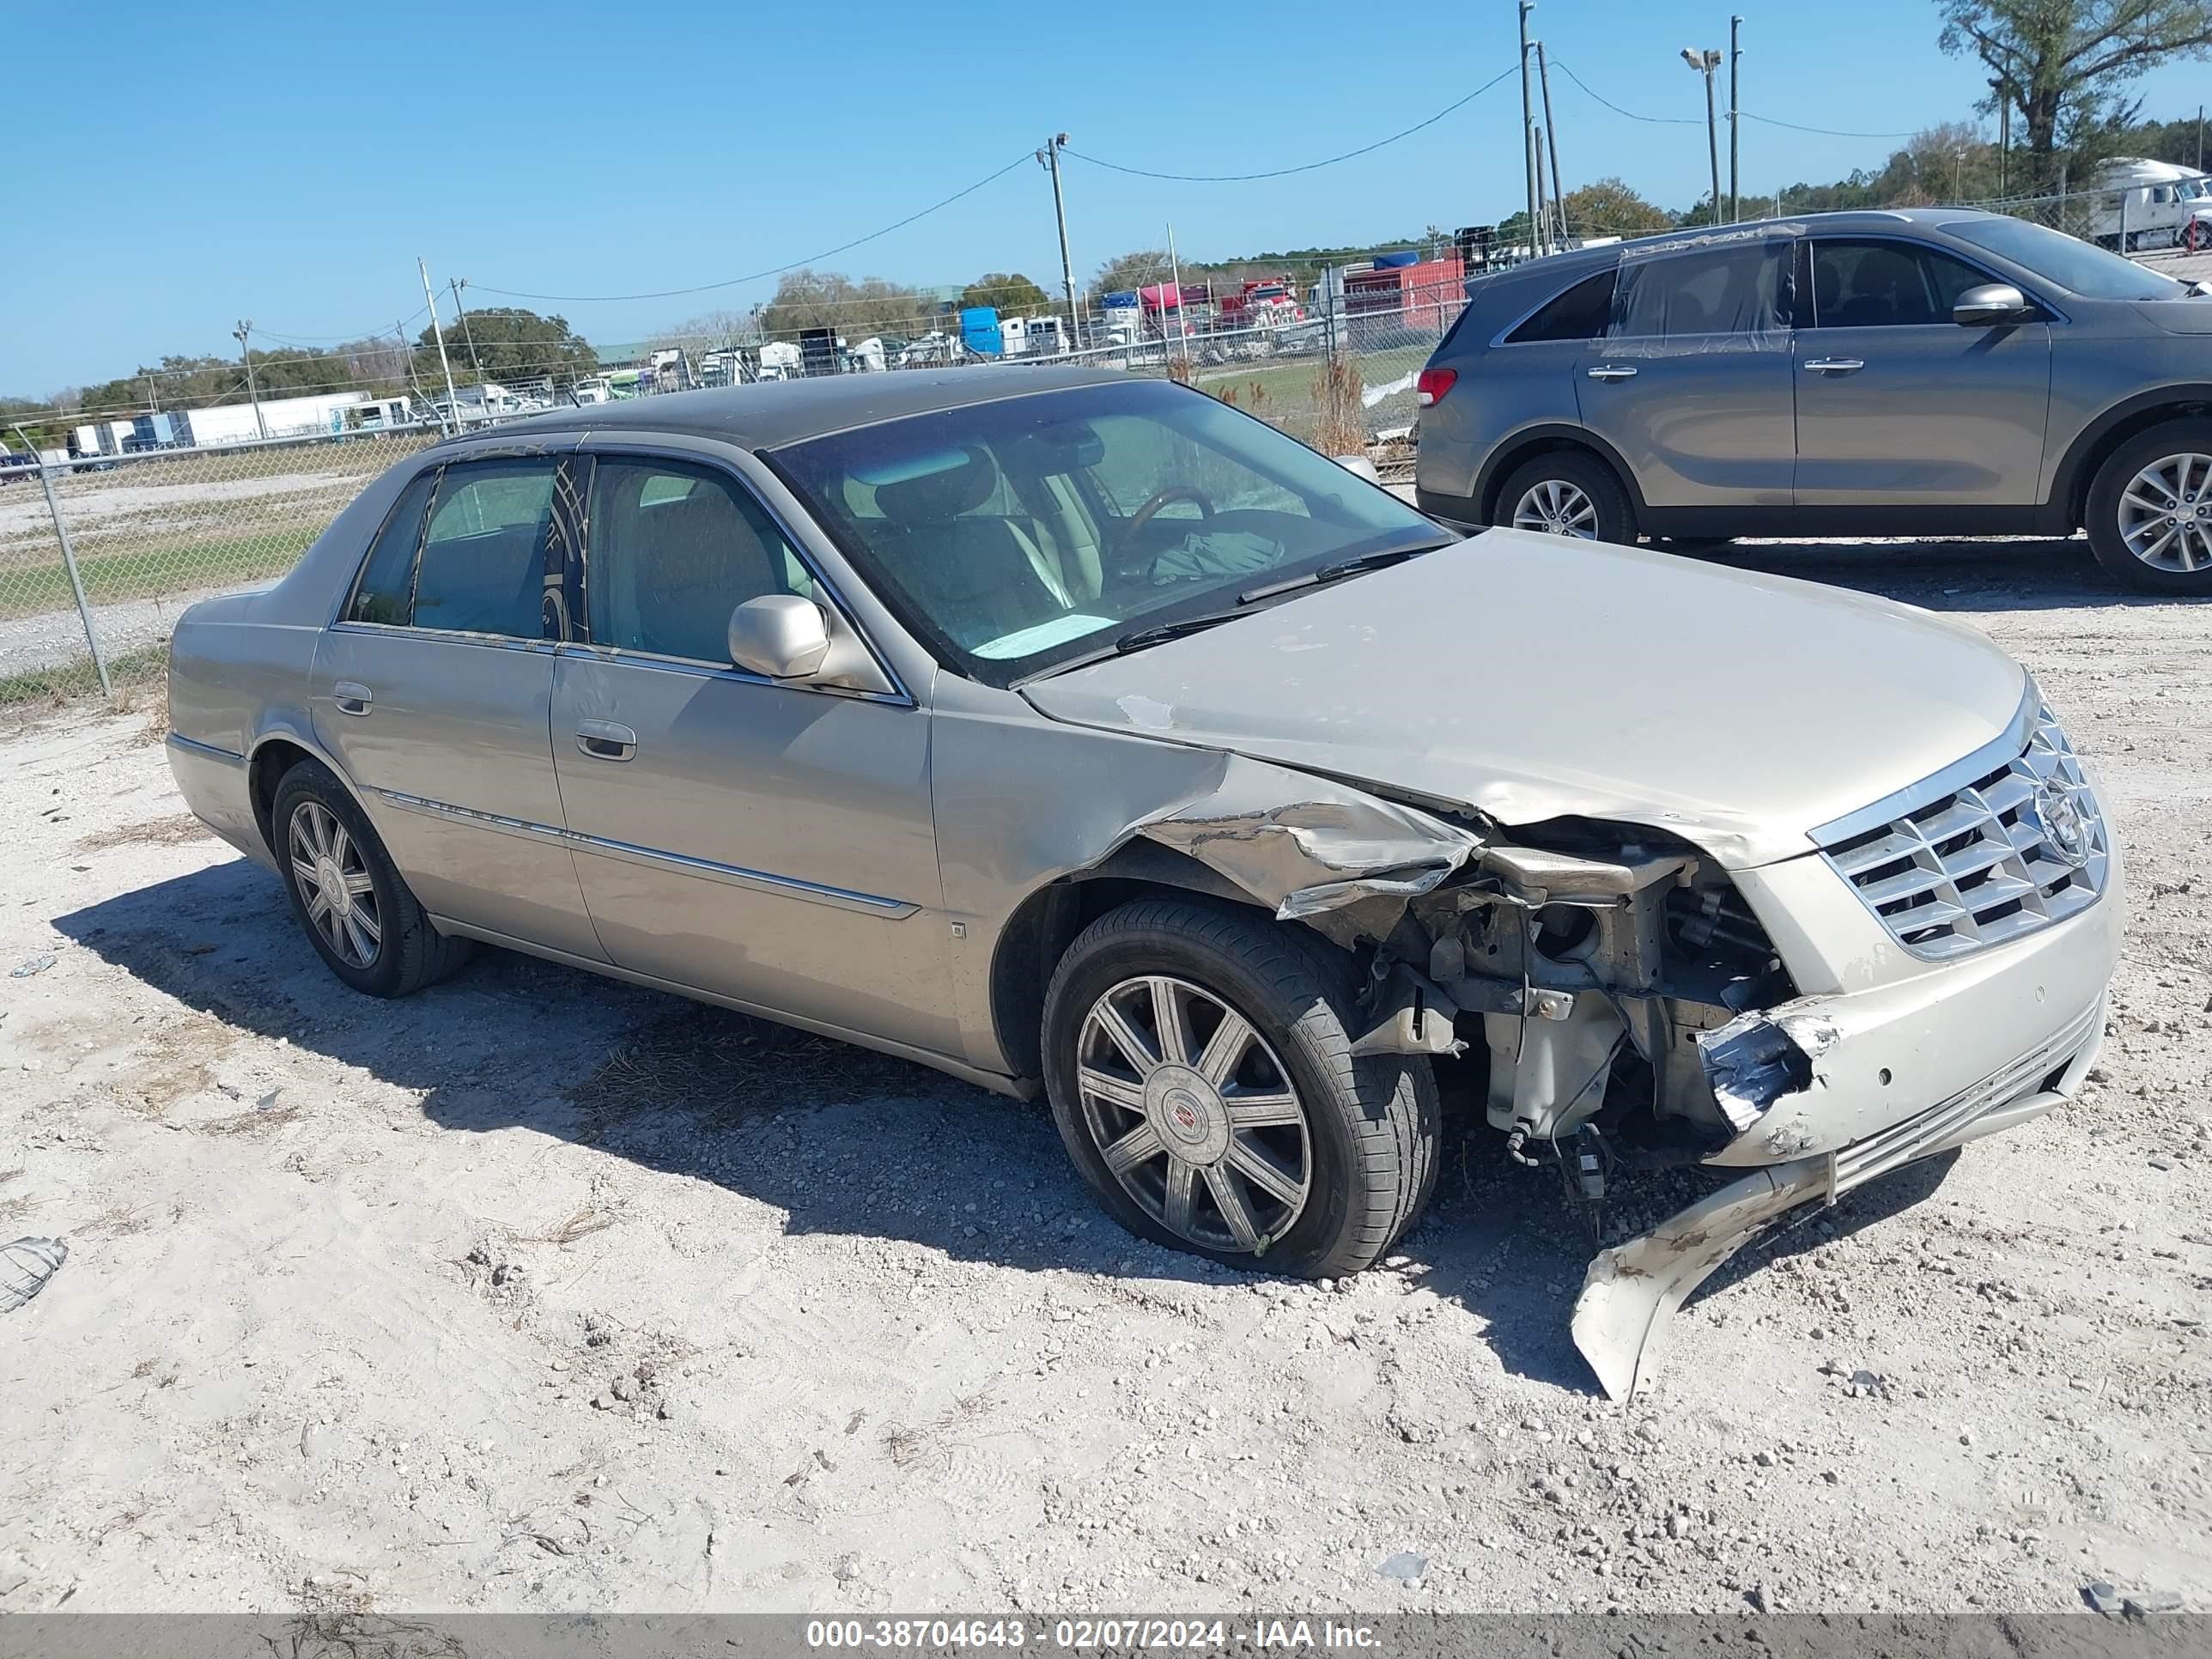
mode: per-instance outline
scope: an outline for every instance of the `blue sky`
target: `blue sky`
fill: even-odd
[[[1515,62],[1512,0],[1431,7],[1055,8],[980,0],[947,9],[847,0],[835,9],[668,0],[629,10],[552,1],[436,6],[161,5],[122,0],[100,8],[20,7],[8,26],[11,180],[0,231],[0,392],[33,394],[124,374],[167,352],[229,351],[236,318],[299,342],[356,336],[420,311],[417,253],[443,281],[561,295],[622,295],[711,282],[804,258],[898,219],[1025,155],[1057,130],[1090,155],[1157,171],[1226,173],[1295,165],[1369,143],[1435,111]],[[1294,246],[1357,244],[1504,216],[1523,196],[1512,76],[1459,112],[1373,155],[1288,179],[1244,184],[1167,184],[1067,161],[1070,234],[1079,281],[1112,254],[1175,236],[1196,258]],[[1678,49],[1727,44],[1728,4],[1542,0],[1531,25],[1552,56],[1619,105],[1698,125],[1645,125],[1613,114],[1553,72],[1561,164],[1569,185],[1613,173],[1666,204],[1686,205],[1705,188],[1702,88]],[[1938,53],[1936,0],[1742,0],[1746,111],[1855,131],[1906,131],[1966,114],[1983,83],[1977,66]],[[921,283],[1017,268],[1055,288],[1058,261],[1047,177],[1029,162],[954,205],[823,265]],[[1879,163],[1893,144],[1745,124],[1744,193]],[[708,308],[749,309],[773,289],[768,281],[689,297],[606,303],[528,301],[604,341],[635,338]],[[2212,64],[2166,68],[2142,83],[2152,115],[2176,116],[2212,95]]]

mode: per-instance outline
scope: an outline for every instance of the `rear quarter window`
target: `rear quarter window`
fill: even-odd
[[[1556,295],[1507,336],[1507,343],[1589,340],[1604,333],[1612,318],[1617,271],[1612,267],[1581,281]]]

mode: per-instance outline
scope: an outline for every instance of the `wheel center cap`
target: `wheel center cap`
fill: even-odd
[[[337,864],[330,860],[320,860],[316,866],[317,885],[335,902],[345,894],[343,874]]]
[[[1185,1162],[1203,1164],[1216,1161],[1227,1151],[1230,1137],[1229,1118],[1218,1091],[1194,1069],[1172,1064],[1159,1067],[1146,1083],[1146,1111],[1162,1142],[1175,1157]]]

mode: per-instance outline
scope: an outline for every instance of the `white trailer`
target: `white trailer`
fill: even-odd
[[[2175,164],[2144,160],[2119,159],[2106,164],[2094,177],[2090,228],[2091,238],[2108,246],[2119,246],[2124,229],[2125,251],[2169,246],[2191,241],[2192,222],[2196,246],[2212,243],[2212,192],[2203,173]]]

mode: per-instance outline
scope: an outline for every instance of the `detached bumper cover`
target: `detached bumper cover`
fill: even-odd
[[[2106,1005],[2102,998],[2038,1045],[1955,1095],[1838,1150],[1758,1170],[1623,1245],[1603,1250],[1591,1263],[1572,1318],[1573,1339],[1612,1399],[1627,1399],[1647,1382],[1656,1358],[1655,1336],[1688,1295],[1738,1249],[1794,1210],[1835,1197],[1908,1163],[1941,1153],[2039,1116],[2070,1098],[2101,1049]]]

